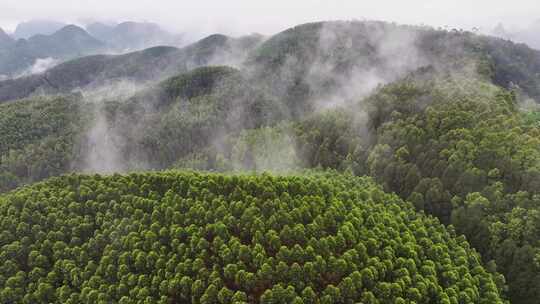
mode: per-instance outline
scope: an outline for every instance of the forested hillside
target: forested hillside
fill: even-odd
[[[417,214],[411,206],[394,195],[386,194],[369,179],[332,174],[292,177],[216,175],[168,172],[108,177],[71,175],[53,179],[0,197],[2,265],[0,269],[1,301],[7,303],[339,303],[502,303],[497,285],[501,277],[489,273],[481,265],[480,257],[471,249],[463,237],[458,237],[433,218]]]
[[[8,100],[18,99],[30,96],[46,94],[64,94],[85,89],[89,90],[118,81],[128,81],[140,85],[144,83],[154,83],[197,67],[213,64],[234,64],[243,59],[252,48],[258,44],[261,37],[252,35],[238,38],[233,38],[222,35],[212,35],[184,48],[180,49],[174,47],[160,46],[121,55],[97,55],[84,57],[65,62],[42,73],[10,80],[0,81],[0,102]]]
[[[0,81],[2,77],[15,78],[44,72],[40,70],[36,71],[35,67],[43,60],[57,64],[62,62],[100,53],[119,54],[141,50],[158,46],[178,46],[187,44],[182,35],[173,34],[166,31],[155,23],[126,21],[116,24],[105,24],[97,22],[91,24],[83,25],[79,23],[71,24],[49,20],[32,20],[20,23],[10,36],[0,29]]]
[[[26,184],[38,181],[48,177],[62,174],[70,170],[77,152],[75,151],[77,139],[84,130],[84,119],[81,114],[85,112],[85,106],[80,103],[81,96],[72,96],[40,98],[0,104],[0,132],[1,136],[0,155],[0,192],[4,192],[21,184]],[[87,117],[87,121],[91,118]]]
[[[257,34],[233,38],[221,35],[212,35],[181,49],[158,47],[119,56],[93,56],[76,59],[42,74],[9,81],[0,81],[0,101],[26,97],[41,92],[65,93],[91,85],[102,84],[120,78],[141,81],[160,80],[199,66],[212,65],[231,65],[242,68],[248,77],[265,85],[270,92],[286,102],[292,114],[302,115],[304,111],[312,110],[311,101],[340,98],[348,99],[366,95],[379,84],[394,81],[420,68],[430,67],[446,73],[477,73],[508,89],[518,88],[532,98],[540,99],[540,52],[526,46],[497,38],[477,35],[471,32],[454,30],[450,31],[417,26],[407,26],[375,21],[353,22],[336,21],[304,24],[287,30],[265,39]]]
[[[328,303],[493,303],[507,298],[512,303],[540,303],[540,109],[540,53],[525,46],[472,33],[375,22],[325,22],[300,25],[266,39],[256,35],[235,39],[215,34],[183,49],[160,47],[120,56],[95,56],[64,63],[42,75],[0,83],[0,100],[42,93],[49,95],[5,102],[0,107],[0,183],[7,228],[33,217],[20,214],[27,204],[46,219],[49,213],[61,218],[80,218],[85,228],[74,228],[78,223],[39,221],[44,237],[36,240],[37,231],[15,227],[30,238],[23,246],[37,250],[48,262],[32,268],[23,258],[4,267],[12,278],[6,298],[28,301],[87,302],[171,302]],[[226,175],[191,173],[145,173],[123,176],[68,176],[32,186],[25,186],[46,178],[72,172],[108,173],[168,169],[218,171]],[[366,259],[346,255],[353,245],[334,238],[320,243],[327,236],[336,236],[346,222],[356,242],[366,247]],[[227,228],[232,246],[225,255],[213,247],[215,223],[219,218]],[[296,224],[305,225],[306,240],[284,241],[285,235],[297,236]],[[245,171],[281,173],[291,177],[229,175]],[[71,256],[64,257],[52,249],[57,241],[66,242],[57,248],[70,248]],[[239,257],[241,245],[263,255],[255,263],[250,252]],[[331,175],[304,175],[304,169],[333,170]],[[260,238],[255,231],[275,230],[279,243],[273,235]],[[306,269],[309,257],[326,268]],[[393,270],[405,267],[411,279],[403,279]],[[61,272],[67,259],[77,276]],[[100,249],[79,259],[73,257],[91,247]],[[370,237],[385,245],[370,252]],[[301,203],[310,211],[298,218],[294,217]],[[418,267],[400,259],[406,250]],[[136,262],[135,251],[147,260],[153,250],[151,262]],[[2,234],[11,245],[18,231]],[[15,256],[5,242],[0,255]],[[173,249],[172,227],[181,231]],[[49,94],[70,92],[79,87],[82,93],[53,96]],[[293,258],[297,243],[306,255]],[[70,243],[71,234],[85,235]],[[318,276],[327,269],[341,270]],[[205,271],[192,272],[203,263]],[[411,253],[403,248],[412,241]],[[437,245],[431,253],[429,240]],[[375,267],[366,275],[366,266]]]
[[[387,189],[394,191],[414,203],[417,208],[438,216],[444,222],[453,224],[459,233],[467,235],[470,242],[483,256],[486,261],[495,260],[500,271],[506,275],[513,303],[531,303],[540,298],[538,282],[540,271],[537,262],[537,253],[540,248],[536,228],[539,222],[536,215],[540,177],[540,131],[538,124],[528,123],[530,114],[519,111],[515,95],[490,86],[468,80],[448,92],[435,90],[435,94],[425,88],[409,83],[389,86],[373,97],[374,111],[383,116],[375,115],[371,125],[376,131],[378,140],[367,160],[368,173],[384,184]],[[432,104],[418,112],[419,100],[433,100]],[[463,94],[464,87],[473,94]],[[385,117],[384,112],[392,114]]]
[[[105,49],[105,44],[87,33],[84,29],[74,25],[67,25],[49,35],[34,35],[26,39],[20,39],[8,44],[0,45],[0,53],[3,53],[0,57],[0,75],[8,75],[13,76],[21,73],[34,65],[37,59],[52,58],[59,60],[62,59],[69,59],[94,54]]]
[[[356,112],[348,108],[330,110],[315,114],[299,122],[274,128],[250,131],[250,135],[233,139],[227,149],[218,151],[231,158],[224,163],[237,163],[239,156],[251,170],[274,159],[276,153],[288,159],[289,167],[332,168],[374,177],[386,190],[394,192],[415,205],[416,209],[437,216],[444,224],[453,224],[458,233],[463,233],[491,267],[495,267],[506,276],[511,303],[537,303],[540,288],[537,284],[540,271],[537,261],[540,246],[537,234],[540,154],[540,128],[537,112],[521,111],[514,92],[506,91],[486,82],[470,79],[435,79],[424,82],[415,77],[411,77],[383,87],[356,107]],[[272,147],[273,154],[268,155],[265,147]],[[286,144],[293,145],[292,151]]]

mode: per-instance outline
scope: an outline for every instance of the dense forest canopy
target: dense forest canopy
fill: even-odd
[[[265,175],[224,175],[168,172],[107,177],[71,175],[53,179],[0,197],[2,265],[0,269],[0,300],[4,303],[321,303],[468,303],[502,303],[499,287],[500,277],[491,274],[483,268],[479,257],[463,238],[449,232],[434,218],[415,213],[412,205],[384,192],[369,179],[333,174],[280,177]]]
[[[0,276],[5,302],[202,303],[412,303],[540,303],[540,108],[540,52],[512,42],[457,30],[449,31],[371,21],[361,22],[323,22],[300,25],[265,39],[256,35],[234,38],[215,34],[182,49],[159,47],[119,56],[96,55],[66,62],[41,75],[0,82],[0,100],[23,98],[0,103],[0,194],[0,214],[3,218],[0,255],[7,261]],[[68,175],[30,186],[43,179],[72,172],[108,173],[170,169],[215,171],[223,174],[167,172],[104,176]],[[255,173],[269,171],[286,176],[232,174],[247,171]],[[304,169],[333,170],[331,174],[307,174]]]

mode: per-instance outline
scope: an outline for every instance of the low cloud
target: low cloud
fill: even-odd
[[[49,69],[61,63],[61,61],[57,59],[50,57],[46,57],[48,58],[40,58],[36,59],[33,65],[27,69],[17,75],[15,78],[27,76],[35,74],[39,74],[44,72]]]

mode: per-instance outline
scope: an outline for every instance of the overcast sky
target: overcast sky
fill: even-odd
[[[254,32],[269,34],[279,31],[293,25],[310,21],[342,19],[374,19],[413,24],[446,25],[468,29],[479,27],[485,30],[494,27],[497,23],[502,22],[510,26],[525,27],[540,17],[540,5],[537,0],[517,0],[511,1],[491,0],[350,0],[212,0],[24,0],[0,0],[0,26],[11,32],[18,22],[33,19],[51,19],[75,23],[84,20],[118,20],[151,21],[156,22],[175,32],[197,29],[203,32],[220,32],[232,34],[242,34]]]

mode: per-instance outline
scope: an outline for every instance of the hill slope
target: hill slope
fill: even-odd
[[[160,28],[157,24],[145,22],[123,22],[116,25],[108,25],[101,23],[94,23],[86,26],[87,31],[96,38],[107,43],[109,47],[118,50],[136,50],[161,45],[168,45],[172,46],[179,45],[182,41],[181,36],[174,35],[167,32]]]
[[[465,79],[452,86],[450,81],[420,83],[407,82],[390,85],[372,97],[371,125],[376,136],[376,144],[366,159],[367,167],[365,172],[373,176],[390,190],[415,203],[417,208],[438,216],[443,222],[453,224],[458,232],[464,233],[486,261],[493,260],[508,281],[510,300],[514,303],[539,303],[540,295],[538,281],[540,270],[536,262],[539,245],[537,230],[540,223],[536,215],[540,181],[540,132],[538,123],[532,123],[529,112],[520,109],[514,92],[502,91],[494,86]]]
[[[540,51],[531,49],[524,45],[518,44],[492,37],[481,36],[470,32],[436,30],[428,27],[406,26],[374,21],[358,22],[347,22],[338,21],[303,24],[274,35],[253,51],[248,66],[256,79],[260,79],[289,103],[292,109],[297,108],[300,115],[311,106],[309,100],[342,99],[356,99],[364,97],[379,84],[389,83],[421,68],[434,68],[441,74],[464,75],[486,78],[498,85],[508,88],[519,88],[531,97],[540,102]]]
[[[0,104],[0,136],[2,144],[0,148],[0,192],[6,191],[22,184],[26,184],[38,181],[48,177],[62,174],[70,170],[76,157],[80,152],[75,150],[78,139],[85,130],[85,124],[91,117],[82,113],[89,113],[89,108],[80,102],[80,96],[67,96],[63,97],[39,98],[32,100],[26,100],[13,103]]]
[[[13,37],[17,38],[17,42],[0,30],[0,75],[5,75],[11,78],[20,77],[26,71],[35,64],[36,60],[50,58],[60,61],[101,53],[124,53],[157,46],[176,46],[181,44],[181,36],[168,33],[160,28],[157,24],[149,23],[125,22],[112,26],[99,23],[91,24],[86,27],[87,31],[77,26],[42,20],[32,20],[18,25]]]
[[[64,27],[68,25],[67,24],[55,21],[49,20],[31,20],[26,22],[22,22],[18,24],[13,34],[17,39],[27,39],[33,36],[38,35],[50,35]]]
[[[0,73],[13,76],[27,69],[33,65],[37,59],[50,58],[65,60],[96,53],[104,50],[105,44],[90,35],[81,28],[73,25],[68,25],[49,35],[35,35],[27,39],[19,39],[14,43],[3,48],[0,57]]]
[[[2,48],[3,49],[9,47],[15,43],[15,40],[12,38],[0,28],[0,52],[3,52]]]
[[[48,70],[44,73],[0,82],[0,102],[27,97],[32,95],[68,93],[75,89],[105,85],[118,80],[127,80],[140,83],[158,81],[196,67],[211,64],[228,64],[241,62],[243,57],[260,41],[261,37],[249,36],[238,38],[232,38],[221,35],[213,35],[181,49],[170,47],[157,47],[121,55],[97,55],[80,58],[66,62]]]
[[[86,98],[78,94],[54,97],[39,97],[0,104],[0,139],[5,143],[0,150],[0,176],[0,192],[56,174],[73,170],[105,172],[120,170],[168,168],[180,159],[214,146],[223,137],[247,129],[270,125],[287,117],[287,112],[278,101],[272,99],[242,76],[239,70],[224,66],[198,68],[162,81],[126,99],[122,98],[105,99],[91,102],[92,97]],[[36,170],[47,163],[54,164],[56,169]],[[63,142],[62,149],[46,142]]]
[[[180,62],[182,73],[160,82],[128,98],[115,98],[83,108],[74,115],[47,99],[39,99],[20,106],[0,107],[0,116],[8,117],[0,142],[16,143],[20,137],[23,147],[11,147],[0,158],[4,179],[0,181],[0,191],[72,170],[108,172],[147,169],[184,168],[224,171],[311,168],[319,167],[371,176],[386,189],[413,203],[417,210],[438,217],[443,224],[453,224],[457,232],[465,234],[491,271],[496,269],[506,276],[511,303],[540,303],[539,237],[540,125],[538,110],[521,108],[520,101],[527,95],[534,97],[537,89],[538,52],[506,41],[459,31],[448,32],[422,28],[373,23],[339,23],[303,25],[276,35],[259,46],[259,39],[234,40],[237,45],[249,44],[254,48],[242,70],[221,66],[192,68],[214,62],[216,50],[231,50],[228,37],[213,35],[186,49],[159,48],[149,54],[148,66],[119,56],[118,67],[85,74],[78,60],[71,66],[75,77],[62,78],[64,73],[55,74],[58,83],[68,83],[67,87],[51,92],[68,91],[78,84],[71,79],[82,79],[80,86],[93,82],[94,75],[105,75],[102,81],[138,75],[143,79],[151,78],[151,65],[170,55],[172,59],[191,58]],[[74,134],[92,138],[79,145],[71,138],[67,145],[44,144],[38,150],[33,143],[50,142],[43,134],[62,139],[60,132],[44,132],[65,127],[64,123],[49,128],[40,111],[47,114],[52,109],[76,122]],[[393,39],[405,33],[415,33],[405,42]],[[392,60],[396,52],[410,60]],[[31,169],[60,163],[42,171]],[[416,62],[417,54],[427,61]],[[89,60],[89,67],[100,67]],[[27,144],[26,137],[36,140]],[[36,107],[41,102],[46,109]]]
[[[243,67],[246,77],[265,85],[268,92],[287,103],[293,114],[301,115],[317,106],[312,104],[331,99],[336,102],[364,97],[380,84],[389,83],[421,68],[431,67],[448,74],[468,74],[486,78],[498,85],[508,88],[518,88],[535,100],[540,100],[540,52],[518,44],[491,37],[481,36],[468,32],[435,30],[427,27],[404,26],[381,22],[370,21],[366,22],[323,22],[300,25],[277,34],[260,44],[262,37],[250,36],[235,39],[220,35],[212,35],[173,54],[166,52],[154,55],[156,60],[165,64],[157,63],[155,69],[142,61],[138,70],[129,54],[118,58],[127,69],[118,77],[141,79],[138,73],[145,70],[158,71],[169,65],[176,67],[187,63],[187,68],[211,64],[225,64]],[[21,79],[9,85],[1,83],[0,101],[25,97],[36,91],[36,87],[50,86],[34,79]],[[89,81],[78,81],[78,77],[70,77],[68,70],[57,69],[53,71],[61,81],[52,84],[61,88],[73,88],[69,81],[74,78],[74,82],[86,85]],[[94,59],[96,66],[108,65],[112,57],[94,58],[82,58],[79,70],[86,71],[84,63]],[[107,78],[90,70],[86,73],[92,78],[105,81],[113,77]],[[170,68],[174,72],[165,76],[170,76],[183,70]],[[170,55],[177,56],[177,61],[171,61]],[[72,65],[79,65],[76,60]]]
[[[437,216],[443,223],[455,225],[457,231],[467,236],[473,246],[481,253],[484,260],[506,276],[511,303],[538,303],[540,269],[536,263],[539,239],[536,233],[540,224],[537,207],[540,181],[540,137],[538,113],[520,109],[515,92],[506,91],[487,82],[466,78],[433,78],[423,75],[412,76],[380,88],[375,94],[355,105],[323,111],[288,124],[246,131],[224,140],[224,144],[203,151],[189,162],[177,163],[178,167],[185,167],[220,170],[219,166],[208,160],[218,159],[236,168],[254,170],[306,167],[330,168],[372,176],[387,189],[412,202],[418,210]]]
[[[351,302],[428,303],[502,303],[493,277],[481,266],[479,257],[470,249],[463,238],[457,238],[434,219],[418,214],[394,195],[385,194],[368,179],[331,175],[317,175],[305,177],[235,176],[171,172],[165,173],[100,176],[65,176],[0,196],[0,214],[2,226],[0,241],[3,260],[0,298],[3,302],[44,303],[116,302],[125,303],[140,301],[159,303],[344,303]]]

